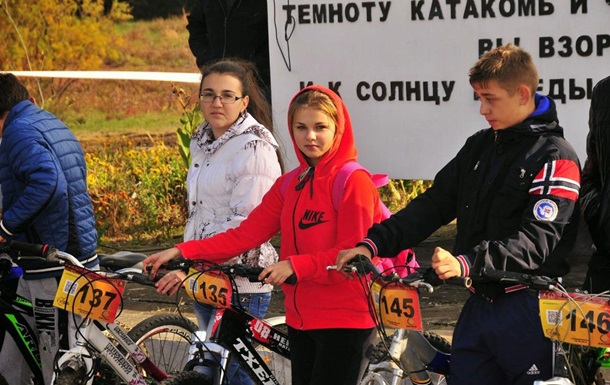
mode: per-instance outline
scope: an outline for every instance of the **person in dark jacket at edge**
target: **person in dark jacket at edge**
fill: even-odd
[[[254,64],[258,72],[258,80],[267,100],[271,104],[271,87],[267,6],[266,0],[197,0],[187,18],[187,29],[189,33],[188,43],[199,68],[212,61],[225,58],[238,58],[250,61]]]
[[[38,244],[45,244],[74,255],[89,269],[98,267],[97,248],[97,234],[92,203],[87,190],[87,176],[85,159],[81,145],[63,122],[52,114],[38,107],[22,82],[11,73],[0,73],[0,123],[2,140],[0,146],[0,181],[3,197],[3,212],[0,224],[0,242],[15,240]],[[67,349],[74,345],[76,336],[75,317],[53,306],[53,301],[63,269],[58,263],[37,260],[18,262],[25,273],[18,286],[17,293],[32,301],[34,320],[30,323],[37,335],[45,384],[50,384],[53,370],[53,361],[58,349]],[[7,374],[16,379],[7,381],[12,384],[29,383],[26,365],[19,351],[11,349],[5,340],[0,353],[0,370],[6,378]],[[2,369],[8,363],[10,370]]]
[[[610,158],[610,76],[597,83],[593,90],[589,114],[589,133],[587,137],[587,158],[583,167],[581,195],[580,201],[584,220],[589,230],[595,249],[590,259],[583,289],[593,293],[600,293],[610,289]]]
[[[377,255],[394,255],[399,250],[417,245],[439,228],[457,218],[457,233],[453,253],[437,247],[432,257],[432,266],[441,280],[456,276],[469,276],[478,253],[482,267],[560,277],[568,273],[567,252],[573,247],[578,227],[578,213],[577,202],[580,184],[580,165],[575,151],[564,138],[553,100],[536,92],[539,83],[537,70],[529,53],[509,43],[485,53],[469,71],[470,83],[480,101],[480,111],[491,127],[473,134],[453,159],[437,173],[432,187],[390,218],[370,228],[365,239],[352,249],[340,251],[336,260],[339,269],[357,254],[373,257]],[[450,375],[452,385],[476,384],[480,385],[531,384],[536,380],[546,380],[552,377],[552,342],[544,336],[539,315],[538,297],[532,290],[495,283],[473,283],[471,295],[465,303],[453,333]]]

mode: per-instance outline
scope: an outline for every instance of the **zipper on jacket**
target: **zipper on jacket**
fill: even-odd
[[[296,255],[300,254],[298,247],[296,235],[297,226],[296,225],[297,221],[295,215],[298,202],[300,199],[301,193],[299,193],[295,202],[293,209],[292,216],[293,238],[293,242],[295,250]],[[294,309],[298,316],[300,321],[300,325],[299,330],[303,330],[303,322],[302,317],[298,309],[296,298],[297,291],[299,283],[297,279],[297,283],[294,286],[293,303]],[[306,176],[304,175],[309,172],[310,167],[304,171],[302,174],[298,176],[299,181]],[[300,181],[295,188],[296,192],[302,189],[297,187],[304,182]]]

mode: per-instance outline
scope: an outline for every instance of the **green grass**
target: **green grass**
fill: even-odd
[[[120,118],[108,118],[105,114],[98,111],[90,111],[86,114],[86,118],[80,115],[75,117],[64,118],[64,121],[76,136],[81,137],[85,137],[93,134],[108,133],[118,134],[147,132],[148,133],[162,133],[176,130],[179,124],[180,114],[174,111],[168,111],[128,116]]]
[[[90,135],[104,135],[134,133],[160,133],[175,132],[180,124],[182,109],[176,96],[172,92],[172,83],[156,81],[104,80],[80,80],[74,83],[63,96],[49,106],[49,110],[66,122],[79,138],[87,139]],[[114,26],[119,37],[115,40],[116,48],[122,53],[116,61],[105,63],[101,70],[128,71],[197,72],[194,58],[188,47],[188,34],[185,16],[147,21],[118,22]],[[198,84],[179,84],[175,86],[182,88],[188,95],[196,95]]]

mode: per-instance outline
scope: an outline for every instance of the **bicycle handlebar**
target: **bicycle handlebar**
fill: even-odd
[[[224,265],[211,263],[207,261],[206,262],[209,266],[209,270],[221,271],[226,274],[231,275],[239,276],[247,278],[251,282],[265,282],[258,279],[264,268],[260,267],[254,267],[241,264]],[[178,260],[171,261],[164,265],[167,270],[188,270],[189,267],[202,262],[201,260],[178,259]],[[293,274],[287,278],[284,283],[291,284],[297,284],[296,274]],[[151,266],[147,266],[148,270]]]
[[[476,282],[494,282],[512,285],[523,285],[536,290],[553,290],[559,286],[559,283],[554,279],[546,276],[530,274],[484,268],[482,268],[479,273],[473,276],[473,280]]]
[[[488,283],[492,282],[513,285],[523,285],[536,290],[553,290],[561,286],[556,279],[546,276],[527,273],[492,269],[484,267],[484,261],[488,246],[488,241],[482,241],[480,245],[473,264],[473,272],[471,276],[474,282]]]
[[[17,260],[21,258],[40,258],[49,261],[56,261],[54,262],[66,261],[79,267],[83,267],[79,260],[69,253],[63,252],[49,245],[34,244],[13,240],[0,245],[0,252],[17,252],[26,256],[24,257],[20,256],[16,258]],[[164,274],[160,273],[153,280],[146,274],[134,272],[124,273],[118,271],[116,273],[116,277],[125,279],[129,281],[148,286],[153,286]]]
[[[387,282],[398,282],[410,286],[414,286],[418,283],[424,282],[433,286],[439,286],[443,284],[447,284],[459,286],[467,288],[471,286],[472,280],[468,277],[453,277],[446,280],[441,280],[432,268],[420,268],[414,273],[408,275],[402,278],[395,274],[383,275],[370,259],[363,255],[358,254],[342,269],[347,272],[357,273],[363,275],[372,273],[375,278],[379,278]],[[329,270],[336,269],[336,265],[326,267]]]

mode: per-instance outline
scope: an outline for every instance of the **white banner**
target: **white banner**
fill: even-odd
[[[487,126],[468,81],[468,71],[482,53],[498,45],[513,42],[531,53],[538,67],[541,81],[539,91],[554,98],[557,104],[560,123],[565,128],[565,134],[584,162],[591,89],[595,83],[610,74],[610,6],[606,0],[404,0],[372,1],[268,0],[270,48],[274,117],[291,167],[297,165],[286,127],[286,110],[291,97],[302,87],[310,83],[322,84],[336,90],[345,101],[352,118],[361,163],[374,172],[388,173],[392,178],[411,179],[432,179],[437,171],[455,155],[468,136]]]

